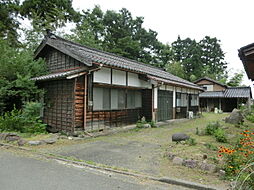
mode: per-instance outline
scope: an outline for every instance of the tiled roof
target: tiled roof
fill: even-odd
[[[199,93],[200,98],[247,98],[252,97],[251,92],[251,88],[249,87],[230,87],[222,91],[207,91],[200,94]]]
[[[50,74],[37,77],[32,78],[31,80],[40,81],[44,81],[48,80],[57,79],[66,78],[73,75],[78,74],[85,71],[85,69],[83,68],[76,68],[76,69],[65,71],[60,72],[56,73],[54,73]]]
[[[205,92],[204,92],[200,94],[199,95],[200,98],[220,98],[224,97],[224,95],[223,91],[207,91]]]
[[[201,78],[193,82],[196,84],[200,81],[203,80],[207,80],[214,83],[219,85],[222,86],[227,87],[227,85],[221,83],[208,77],[205,77]]]
[[[72,42],[51,34],[50,37],[48,36],[37,49],[35,53],[35,57],[38,57],[42,49],[47,45],[51,46],[56,49],[74,58],[88,66],[92,66],[93,63],[100,63],[109,66],[115,67],[132,71],[153,76],[169,81],[177,83],[193,88],[201,90],[202,88],[195,84],[183,79],[173,75],[163,70],[153,66],[139,62],[110,53],[88,47]]]
[[[224,93],[225,97],[229,98],[233,98],[237,97],[238,98],[246,98],[251,96],[251,91],[250,87],[231,87],[227,89],[226,89]]]

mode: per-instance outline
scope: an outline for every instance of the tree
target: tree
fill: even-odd
[[[241,86],[241,85],[243,78],[244,74],[243,76],[243,71],[239,71],[241,72],[235,72],[233,76],[231,77],[227,83],[228,86],[237,87],[237,86]]]
[[[180,62],[183,68],[185,75],[185,79],[189,80],[192,78],[200,78],[202,75],[203,70],[202,66],[203,67],[201,59],[202,50],[196,41],[189,38],[182,40],[179,35],[178,38],[175,42],[172,43],[173,59],[174,61],[179,62]]]
[[[72,0],[56,0],[58,1],[52,0],[24,0],[21,6],[21,11],[20,11],[22,16],[31,20],[32,22],[32,26],[38,31],[46,30],[46,29],[54,31],[55,30],[60,27],[61,27],[65,26],[66,22],[71,21],[76,21],[80,18],[79,17],[78,13],[73,9],[72,4]]]
[[[4,39],[8,41],[9,45],[14,46],[15,46],[19,45],[18,38],[19,37],[18,32],[19,26],[20,24],[18,20],[19,8],[19,0],[0,0],[0,38]]]
[[[142,26],[144,21],[144,17],[139,17],[133,18],[131,14],[127,9],[123,8],[118,12],[109,10],[104,13],[98,5],[92,10],[83,11],[81,21],[77,23],[77,27],[73,30],[74,34],[69,37],[74,40],[85,45],[87,45],[98,48],[98,46],[102,49],[106,51],[110,52],[132,59],[146,63],[153,64],[157,66],[161,66],[161,61],[159,58],[159,53],[163,47],[161,43],[157,40],[157,32],[151,30],[147,30]]]
[[[176,76],[183,78],[185,78],[185,73],[183,67],[180,62],[173,62],[175,63],[170,63],[165,66],[166,71]]]
[[[2,51],[0,55],[0,114],[7,110],[12,110],[15,104],[17,108],[21,108],[23,102],[26,100],[31,99],[29,100],[35,99],[36,96],[42,92],[36,88],[34,81],[30,80],[31,77],[37,76],[41,75],[45,73],[45,66],[44,61],[40,59],[36,61],[33,60],[32,52],[19,48],[14,48],[9,45],[5,40],[0,39],[0,48]]]
[[[200,41],[201,42],[197,42],[189,38],[182,40],[178,35],[178,39],[172,43],[173,61],[180,62],[182,66],[185,73],[185,79],[192,81],[201,77],[205,77],[206,76],[218,80],[225,78],[227,75],[226,69],[228,64],[224,61],[224,54],[221,48],[219,43],[220,41],[215,38],[211,38],[207,36]]]
[[[208,36],[205,36],[199,43],[200,47],[202,48],[202,52],[201,59],[203,64],[204,70],[205,75],[209,76],[211,78],[218,80],[222,79],[226,74],[227,63],[226,63],[224,59],[225,55],[221,48],[220,44],[220,40],[219,40],[216,38],[212,38]]]

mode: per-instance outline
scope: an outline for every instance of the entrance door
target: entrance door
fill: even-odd
[[[169,91],[165,91],[159,90],[158,93],[158,108],[157,117],[158,121],[161,121],[173,119],[173,92]]]

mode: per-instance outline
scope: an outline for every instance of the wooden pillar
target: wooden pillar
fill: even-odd
[[[173,87],[173,119],[176,119],[176,87]]]
[[[84,104],[82,105],[84,105],[83,110],[84,113],[82,114],[84,115],[83,118],[84,116],[83,123],[83,128],[85,132],[86,128],[86,123],[87,109],[87,75],[84,75],[84,95],[83,100]]]

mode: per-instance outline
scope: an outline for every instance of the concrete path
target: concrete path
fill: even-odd
[[[68,166],[60,164],[55,161],[51,161],[35,158],[29,155],[23,155],[22,152],[10,152],[3,148],[0,148],[0,189],[7,190],[71,190],[69,189],[78,190],[83,190],[88,189],[99,190],[101,189],[106,190],[123,189],[140,190],[144,189],[149,190],[156,189],[161,190],[172,189],[187,190],[187,188],[171,185],[162,184],[149,181],[142,181],[136,178],[113,173],[99,171],[97,170],[85,168],[77,168],[72,166]]]
[[[152,143],[132,141],[121,139],[116,139],[113,141],[98,141],[82,143],[68,146],[58,147],[57,149],[49,150],[51,153],[58,154],[64,156],[73,157],[81,160],[90,161],[114,167],[122,168],[126,168],[130,170],[137,171],[153,175],[160,175],[160,160],[163,152],[160,145]]]

